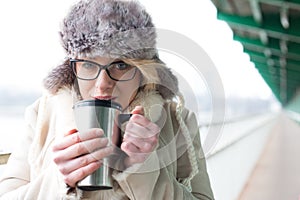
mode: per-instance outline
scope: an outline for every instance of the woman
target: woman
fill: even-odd
[[[11,155],[5,174],[0,183],[0,199],[162,199],[213,199],[204,156],[202,151],[197,123],[194,114],[183,107],[182,98],[179,92],[177,79],[158,57],[155,45],[156,35],[155,28],[149,15],[140,4],[135,1],[107,0],[82,0],[71,8],[70,12],[63,21],[61,33],[62,44],[66,51],[67,57],[63,64],[54,69],[45,80],[45,86],[48,91],[30,107],[26,111],[27,131],[20,148]],[[119,159],[123,168],[113,169],[113,190],[84,191],[78,189],[77,184],[82,179],[101,167],[103,158],[114,154],[115,148],[109,144],[102,129],[91,129],[83,133],[77,131],[72,108],[75,101],[90,99],[112,100],[120,104],[124,113],[131,113],[132,116],[125,127],[120,147],[125,156]]]

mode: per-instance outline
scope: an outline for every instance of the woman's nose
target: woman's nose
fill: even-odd
[[[112,88],[114,84],[115,81],[111,79],[105,70],[101,70],[101,71],[97,79],[96,84],[96,88],[99,88],[101,90],[105,90],[109,88]]]

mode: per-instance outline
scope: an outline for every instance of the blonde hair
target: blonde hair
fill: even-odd
[[[127,59],[123,59],[123,61],[131,65],[133,65],[137,67],[140,71],[143,77],[141,78],[143,79],[141,85],[143,85],[143,89],[146,91],[151,91],[156,90],[158,89],[157,85],[162,83],[159,77],[157,69],[162,69],[165,67],[167,67],[162,63],[158,63],[157,61],[153,60],[145,60]]]

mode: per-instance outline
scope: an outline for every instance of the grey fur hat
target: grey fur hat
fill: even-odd
[[[60,33],[62,45],[66,51],[68,57],[63,64],[53,69],[44,81],[44,85],[51,93],[55,93],[61,88],[65,86],[69,87],[73,86],[76,79],[69,65],[68,58],[83,57],[93,58],[99,56],[103,57],[141,59],[157,59],[159,62],[156,46],[156,29],[149,14],[145,10],[143,6],[134,0],[82,0],[73,6],[68,14],[63,21]],[[161,83],[157,88],[164,98],[172,98],[178,91],[178,83],[177,79],[167,67],[158,73],[160,77]]]
[[[94,57],[98,56],[118,58],[151,59],[156,56],[156,31],[150,16],[140,4],[136,1],[114,0],[83,0],[72,7],[71,11],[64,20],[62,25],[62,29],[60,33],[62,44],[69,57],[74,57],[78,56],[85,57]]]

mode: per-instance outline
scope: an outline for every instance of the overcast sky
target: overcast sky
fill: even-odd
[[[0,49],[1,62],[0,87],[9,87],[16,90],[20,89],[41,91],[41,82],[51,68],[55,67],[64,57],[64,52],[60,45],[58,35],[59,25],[63,17],[66,13],[70,5],[77,1],[74,0],[16,0],[12,1],[2,1],[0,9],[0,22],[1,26]],[[232,40],[232,33],[226,23],[216,20],[216,9],[209,0],[141,0],[151,15],[157,27],[177,32],[192,40],[205,50],[215,65],[222,79],[226,94],[237,94],[241,96],[257,96],[265,98],[269,97],[271,93],[249,59],[248,55],[243,53],[242,47],[239,43]]]

